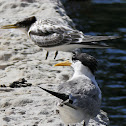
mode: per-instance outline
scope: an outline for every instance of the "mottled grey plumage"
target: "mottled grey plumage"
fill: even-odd
[[[75,30],[68,26],[64,25],[59,21],[57,21],[57,19],[52,20],[47,19],[49,20],[40,20],[36,21],[32,26],[31,24],[30,30],[29,28],[28,33],[31,38],[38,46],[43,47],[48,49],[49,48],[64,45],[71,45],[71,48],[59,48],[59,50],[64,51],[70,51],[76,48],[76,47],[87,48],[107,48],[108,46],[104,44],[104,45],[97,42],[99,41],[111,39],[114,39],[118,37],[114,36],[95,36],[85,35],[81,32],[77,30]],[[82,46],[78,46],[79,43]],[[55,50],[55,47],[54,49],[51,50]],[[58,51],[58,48],[57,49]]]
[[[35,16],[33,16],[28,18],[27,18],[22,21],[16,23],[12,25],[1,26],[3,27],[0,27],[4,29],[15,28],[24,28],[24,29],[28,34],[28,35],[31,39],[34,42],[39,46],[46,49],[48,51],[52,50],[54,51],[71,51],[75,49],[76,48],[108,48],[109,46],[105,44],[100,43],[100,41],[104,40],[113,39],[119,38],[115,36],[98,36],[84,35],[81,31],[75,30],[69,26],[68,25],[64,25],[60,20],[53,18],[55,19],[41,20],[37,20]],[[55,58],[58,53],[59,52],[57,52],[55,55]],[[48,53],[47,56],[45,57],[48,57]]]

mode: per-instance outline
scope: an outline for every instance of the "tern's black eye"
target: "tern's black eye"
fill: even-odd
[[[75,54],[72,56],[72,61],[78,60]]]
[[[69,103],[73,104],[72,103],[74,102],[70,99],[69,98]]]
[[[17,22],[15,25],[19,27],[25,27],[26,23],[27,22],[23,21],[21,22]]]

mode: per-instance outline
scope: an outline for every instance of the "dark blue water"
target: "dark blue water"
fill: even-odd
[[[99,67],[97,72],[96,75],[97,80],[102,91],[102,97],[103,95],[102,104],[102,109],[107,112],[110,120],[110,125],[113,126],[126,126],[126,0],[90,0],[74,1],[70,0],[65,6],[65,8],[68,14],[73,20],[76,25],[76,28],[82,31],[86,34],[93,35],[116,35],[121,36],[121,39],[116,40],[112,41],[108,41],[107,43],[116,48],[110,49],[90,49],[82,50],[96,57],[99,61]]]

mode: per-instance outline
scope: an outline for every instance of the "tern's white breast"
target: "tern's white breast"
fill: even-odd
[[[84,112],[80,109],[74,109],[68,106],[64,105],[65,106],[58,106],[60,116],[64,123],[68,124],[77,123],[78,123],[84,120],[85,118]]]

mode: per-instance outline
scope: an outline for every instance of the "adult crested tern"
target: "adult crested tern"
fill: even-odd
[[[52,50],[55,51],[56,51],[54,59],[55,59],[58,53],[58,51],[71,51],[76,48],[107,48],[110,46],[103,44],[102,45],[99,41],[111,39],[115,39],[118,37],[114,36],[97,36],[85,35],[81,32],[70,27],[66,25],[63,25],[60,20],[55,19],[51,20],[52,19],[44,20],[37,20],[35,16],[31,16],[33,17],[30,17],[11,25],[7,25],[0,27],[3,29],[17,28],[24,29],[28,34],[28,35],[31,39],[34,42],[40,47],[47,49],[46,60],[48,56],[48,51]]]
[[[76,53],[78,54],[74,54],[72,58],[72,63],[68,61],[59,63],[54,66],[72,66],[74,70],[74,74],[73,74],[72,78],[63,84],[59,84],[58,88],[58,92],[54,92],[43,88],[42,89],[55,96],[63,100],[59,102],[58,108],[60,116],[64,123],[68,125],[73,124],[75,124],[83,121],[84,119],[84,123],[83,126],[87,126],[90,119],[96,117],[96,115],[100,112],[101,98],[101,91],[95,79],[94,73],[97,69],[97,60],[92,56],[85,53]]]

